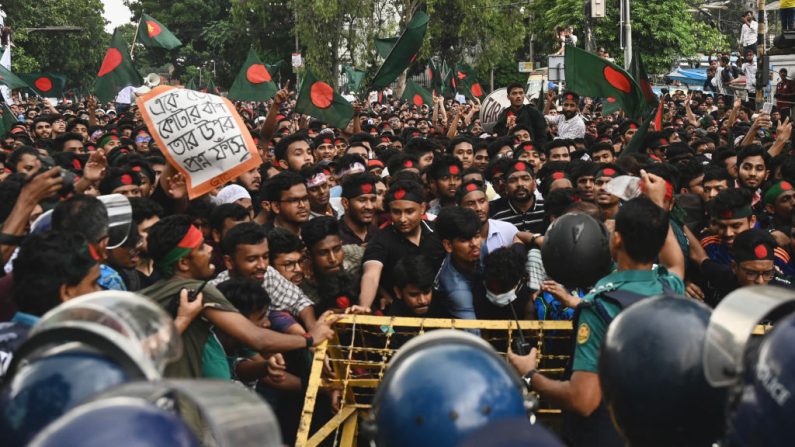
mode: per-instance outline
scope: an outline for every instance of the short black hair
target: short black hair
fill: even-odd
[[[236,250],[239,245],[254,245],[259,244],[268,238],[268,232],[262,226],[252,222],[245,222],[232,227],[223,238],[221,242],[221,249],[223,254],[233,256]]]
[[[455,165],[458,169],[459,175],[463,174],[463,166],[461,161],[457,157],[447,154],[434,157],[434,162],[426,169],[428,180],[438,180],[446,177],[450,177],[450,168]]]
[[[435,144],[431,141],[427,139],[423,138],[416,137],[408,140],[404,149],[404,153],[415,154],[419,158],[424,154],[430,152],[434,152],[437,148]]]
[[[526,275],[526,257],[519,252],[510,247],[501,247],[488,255],[485,260],[484,267],[484,281],[490,284],[493,283],[500,284],[505,289],[492,292],[503,293],[514,288]]]
[[[516,88],[520,88],[524,91],[525,88],[522,84],[518,83],[510,83],[506,88],[506,92],[509,96],[510,95],[511,91]]]
[[[563,139],[555,139],[545,144],[544,149],[544,154],[548,157],[553,149],[561,147],[568,149],[569,144],[568,144],[567,140]]]
[[[345,197],[349,197],[356,192],[360,191],[362,185],[367,184],[374,184],[379,180],[375,175],[368,173],[358,173],[347,176],[343,181],[341,187],[342,191],[340,196]]]
[[[513,148],[513,137],[509,136],[505,136],[495,140],[488,145],[487,152],[490,158],[493,159],[499,152],[503,147],[507,146]]]
[[[34,148],[30,146],[23,146],[13,151],[9,156],[6,163],[7,167],[15,171],[16,173],[16,166],[19,162],[24,154],[31,155],[38,158],[40,157],[39,151]]]
[[[63,150],[65,143],[69,141],[75,140],[83,142],[83,138],[80,134],[69,132],[63,134],[58,136],[55,140],[55,150],[59,152]]]
[[[155,262],[155,266],[157,267],[158,260],[162,260],[168,252],[175,248],[184,237],[192,224],[193,220],[190,216],[177,214],[168,216],[162,219],[150,228],[147,239],[147,249],[151,257]]]
[[[624,250],[634,261],[642,263],[649,263],[654,261],[665,242],[669,228],[669,217],[668,213],[645,196],[641,196],[624,203],[617,214],[615,220],[615,230],[620,234],[623,241]]]
[[[223,231],[224,223],[227,218],[229,218],[237,222],[239,222],[249,217],[249,212],[242,206],[236,203],[226,203],[217,206],[210,215],[208,223],[211,229],[219,232],[219,234]]]
[[[733,179],[729,173],[728,170],[723,167],[714,165],[706,165],[704,168],[704,176],[702,184],[708,181],[718,180],[721,181],[726,181],[729,186],[733,186]]]
[[[270,262],[274,262],[275,258],[280,254],[304,251],[303,250],[305,246],[299,237],[292,232],[284,228],[274,228],[269,232],[267,237],[269,246],[269,256]]]
[[[567,164],[565,171],[570,179],[576,185],[577,180],[581,177],[593,176],[596,172],[598,168],[598,165],[592,161],[576,159]]]
[[[709,204],[709,214],[713,217],[718,218],[728,212],[732,212],[735,210],[751,206],[753,198],[752,193],[744,188],[727,188],[719,192]]]
[[[78,233],[69,231],[51,231],[40,234],[34,234],[27,237],[20,246],[18,255],[14,261],[14,279],[12,289],[13,298],[20,311],[34,315],[41,316],[61,303],[60,294],[60,286],[65,285],[74,286],[80,283],[97,261],[92,257],[86,237]]]
[[[604,151],[608,150],[611,154],[615,155],[615,150],[612,144],[608,142],[598,142],[594,144],[589,148],[589,154],[592,155],[598,152]]]
[[[416,153],[403,152],[391,157],[387,163],[387,169],[391,177],[393,177],[399,172],[405,168],[409,168],[405,166],[406,162],[411,162],[411,167],[419,169],[419,160]]]
[[[88,239],[90,243],[96,244],[108,234],[109,228],[109,220],[106,207],[97,197],[79,194],[71,197],[57,204],[52,214],[52,228],[55,230],[70,231],[77,232],[84,235]]]
[[[469,136],[463,135],[459,135],[452,139],[448,144],[446,150],[446,154],[452,154],[455,147],[459,144],[464,143],[468,143],[473,146],[474,151],[474,145],[472,140]]]
[[[140,224],[144,220],[154,217],[162,218],[165,213],[163,207],[152,199],[140,197],[133,197],[128,199],[132,208],[133,220],[136,224]]]
[[[275,160],[286,160],[288,147],[292,144],[299,141],[304,141],[308,143],[308,137],[302,132],[298,132],[300,133],[291,134],[282,138],[276,145],[274,149],[274,156]]]
[[[263,311],[269,307],[271,303],[271,299],[266,291],[263,287],[261,282],[246,278],[228,279],[215,286],[233,306],[243,315],[247,317],[257,312]]]
[[[481,229],[481,222],[476,212],[470,209],[456,206],[449,206],[441,209],[434,223],[437,236],[442,240],[470,239],[479,233]]]
[[[320,216],[312,219],[301,226],[301,236],[307,248],[312,249],[314,245],[320,242],[328,236],[339,235],[339,226],[337,221],[335,218],[328,216]]]
[[[550,221],[554,218],[559,217],[566,213],[570,206],[580,200],[574,188],[561,188],[549,192],[544,195],[544,209],[545,217]]]
[[[271,202],[275,202],[281,200],[281,193],[298,184],[304,184],[304,178],[298,173],[290,171],[283,171],[278,174],[270,178],[263,184],[264,193],[263,199]]]
[[[744,159],[755,156],[761,156],[766,166],[769,160],[769,155],[767,151],[760,145],[756,144],[746,146],[742,147],[737,154],[737,164],[738,168],[742,163]]]
[[[401,290],[406,288],[407,286],[412,285],[421,290],[426,292],[431,290],[435,281],[436,272],[431,263],[425,256],[420,255],[418,256],[409,256],[401,258],[396,264],[392,271],[392,275],[393,286]]]

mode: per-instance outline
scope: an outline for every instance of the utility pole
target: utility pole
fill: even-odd
[[[757,72],[758,74],[756,84],[756,106],[758,110],[764,101],[764,91],[767,83],[762,80],[769,80],[769,74],[767,71],[769,68],[769,64],[766,64],[767,59],[765,46],[766,42],[767,24],[765,18],[765,0],[757,0],[758,16],[757,20],[758,24],[757,45]]]
[[[622,19],[624,42],[624,68],[628,70],[629,68],[632,57],[632,32],[631,23],[630,4],[630,0],[622,0]]]

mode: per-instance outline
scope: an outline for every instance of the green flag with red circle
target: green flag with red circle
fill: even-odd
[[[36,94],[44,97],[57,98],[63,95],[65,86],[67,81],[67,77],[61,74],[49,72],[34,72],[32,73],[20,73],[18,76],[24,80]]]
[[[260,101],[266,101],[274,96],[278,89],[268,69],[261,61],[253,48],[251,48],[244,64],[234,81],[228,93],[228,98],[235,100]]]
[[[307,69],[296,100],[295,111],[315,118],[337,128],[344,129],[350,122],[353,117],[353,107],[350,102],[334,91],[333,87],[327,83],[319,80]]]
[[[131,59],[127,45],[117,27],[112,37],[110,46],[104,56],[94,86],[94,92],[100,102],[107,102],[112,101],[121,90],[128,86],[139,86],[143,84],[142,78],[135,68]]]
[[[433,106],[433,97],[431,93],[413,81],[408,78],[402,97],[405,100],[410,104],[418,107],[424,105]]]
[[[429,19],[429,17],[424,11],[417,11],[414,15],[404,31],[391,50],[381,66],[376,73],[370,85],[374,89],[380,89],[386,87],[398,78],[398,76],[416,60],[425,35]]]
[[[566,85],[567,90],[583,96],[588,96],[594,98],[604,98],[603,113],[607,113],[611,110],[623,109],[629,118],[638,119],[642,117],[645,109],[645,100],[641,89],[637,82],[622,68],[599,56],[572,46],[568,46],[564,57]]]
[[[182,45],[182,42],[169,30],[160,22],[146,14],[142,14],[139,25],[137,39],[146,46],[151,47],[158,47],[168,49],[173,49]]]
[[[481,99],[485,96],[483,89],[476,76],[474,69],[464,64],[459,64],[453,72],[453,76],[457,89],[468,98],[476,98]]]

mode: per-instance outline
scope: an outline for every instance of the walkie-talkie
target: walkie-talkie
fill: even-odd
[[[523,333],[519,325],[519,322],[517,314],[513,306],[513,302],[510,302],[509,305],[515,320],[517,324],[518,338],[514,338],[512,341],[512,348],[513,352],[519,355],[523,356],[529,354],[531,347],[530,343],[525,340]]]

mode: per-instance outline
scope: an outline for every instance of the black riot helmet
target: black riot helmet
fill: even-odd
[[[727,394],[725,389],[711,387],[706,379],[702,359],[704,343],[711,312],[705,305],[683,297],[661,296],[643,300],[622,312],[609,326],[599,357],[599,375],[604,401],[617,427],[630,446],[709,446],[721,437],[725,424],[725,402]]]
[[[607,229],[602,223],[585,214],[568,213],[556,219],[546,232],[542,249],[542,256],[544,267],[548,275],[558,282],[569,288],[583,288],[592,286],[602,277],[609,274],[612,260],[610,253],[609,244],[610,237]]]

